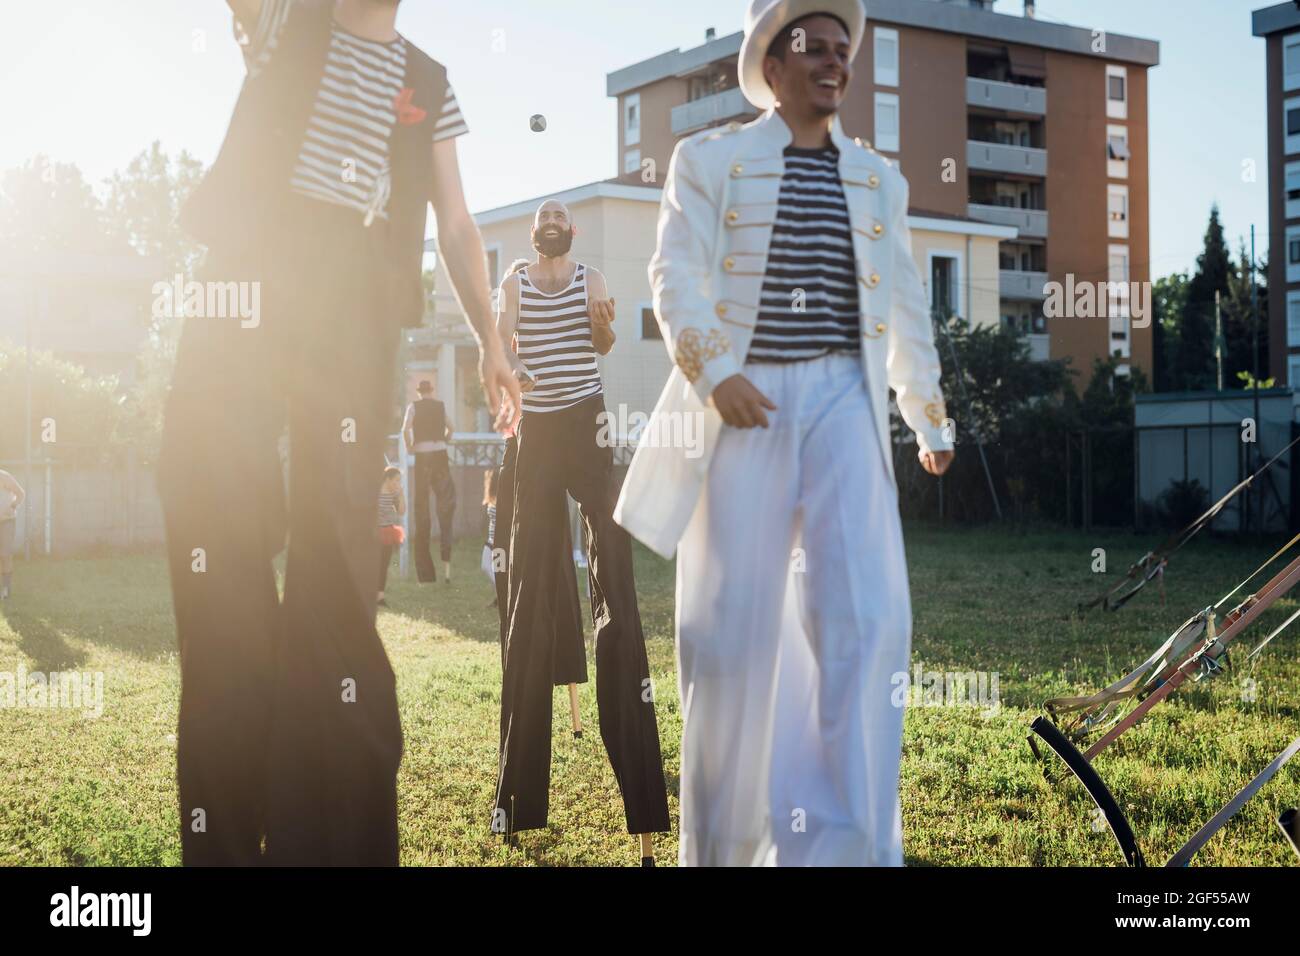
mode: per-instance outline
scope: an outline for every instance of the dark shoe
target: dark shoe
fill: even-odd
[[[655,868],[655,857],[643,857],[641,861],[641,866],[644,868]]]

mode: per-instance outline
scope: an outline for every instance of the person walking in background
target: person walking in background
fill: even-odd
[[[456,139],[467,130],[444,68],[396,31],[398,0],[230,0],[248,71],[218,157],[181,209],[181,225],[207,248],[197,280],[211,285],[241,282],[259,290],[256,323],[193,315],[185,319],[167,406],[156,477],[164,515],[181,669],[177,764],[182,860],[187,865],[397,865],[398,857],[397,776],[403,745],[394,674],[376,628],[376,473],[391,426],[393,383],[401,329],[421,325],[427,304],[421,269],[430,201],[436,215],[440,258],[480,347],[480,377],[498,425],[513,415],[519,391],[493,328],[483,242],[462,194]],[[287,495],[277,446],[287,427],[291,450]],[[273,562],[288,538],[282,600]],[[230,475],[239,475],[239,500],[232,506]]]
[[[400,469],[390,466],[385,469],[379,497],[378,516],[378,534],[380,545],[380,574],[377,601],[378,606],[387,606],[385,596],[387,576],[394,551],[405,541],[405,533],[400,520],[406,512]]]
[[[11,597],[14,562],[13,558],[18,510],[25,498],[25,490],[12,474],[0,468],[0,600],[7,600]]]
[[[437,580],[436,568],[431,555],[432,513],[429,506],[431,493],[435,498],[440,538],[440,557],[443,564],[444,580],[450,581],[453,538],[453,522],[456,505],[456,488],[451,474],[447,442],[453,434],[454,427],[446,412],[444,403],[435,398],[433,383],[429,380],[422,380],[417,387],[419,398],[407,407],[402,429],[407,452],[414,455],[415,462],[412,494],[414,527],[412,546],[418,582],[429,583]]]

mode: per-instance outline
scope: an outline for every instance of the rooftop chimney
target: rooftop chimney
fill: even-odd
[[[705,38],[707,42],[713,41],[716,37],[716,29],[712,27],[706,28]]]

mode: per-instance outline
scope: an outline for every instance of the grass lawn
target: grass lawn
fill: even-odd
[[[1048,784],[1025,744],[1026,728],[1044,697],[1097,688],[1141,661],[1183,618],[1220,597],[1271,552],[1265,548],[1200,540],[1173,558],[1164,608],[1153,586],[1119,613],[1073,617],[1074,603],[1111,582],[1152,542],[1130,535],[909,528],[907,537],[915,620],[912,661],[926,670],[996,672],[1002,707],[991,714],[972,707],[909,707],[901,784],[905,848],[909,865],[1115,865],[1120,859],[1109,833],[1092,828],[1091,803],[1072,777]],[[178,669],[166,572],[161,557],[129,557],[18,563],[15,599],[0,606],[0,670],[104,672],[104,713],[96,719],[52,708],[0,709],[0,865],[174,865],[180,858],[174,778]],[[594,682],[581,686],[585,740],[571,740],[566,694],[556,689],[550,827],[521,834],[519,849],[507,850],[488,831],[496,768],[499,656],[489,584],[477,570],[477,542],[458,547],[454,582],[427,587],[394,581],[379,627],[396,671],[406,747],[398,786],[403,862],[414,865],[633,865],[639,854],[623,827],[622,805],[597,732]],[[1149,862],[1160,863],[1300,732],[1300,629],[1282,634],[1248,673],[1244,651],[1297,606],[1289,600],[1277,603],[1232,655],[1240,669],[1203,684],[1187,685],[1097,760],[1097,766],[1124,806]],[[673,818],[677,816],[680,725],[672,640],[673,566],[638,548],[637,571]],[[1292,854],[1273,823],[1281,809],[1300,804],[1299,761],[1287,767],[1195,858],[1198,865],[1285,865]],[[1105,547],[1111,574],[1091,574],[1092,550]],[[675,861],[676,834],[657,842],[661,863]],[[1243,701],[1243,680],[1256,681],[1254,702]]]

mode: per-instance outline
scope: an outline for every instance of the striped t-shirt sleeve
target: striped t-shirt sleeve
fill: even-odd
[[[261,70],[269,61],[275,49],[294,0],[262,0],[259,15],[251,30],[246,30],[248,41],[242,48],[247,69],[250,76]]]
[[[433,138],[435,142],[454,138],[469,132],[468,127],[463,117],[453,89],[448,82],[444,103],[435,126]]]

